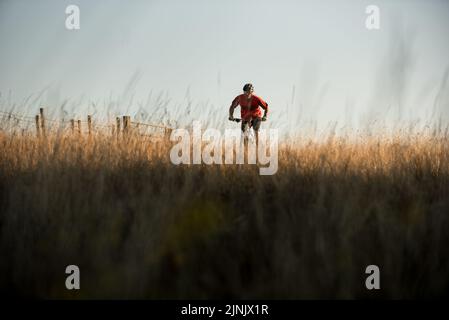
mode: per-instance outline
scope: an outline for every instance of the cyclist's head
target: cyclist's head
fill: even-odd
[[[254,89],[253,85],[250,83],[248,83],[244,85],[243,90],[246,95],[249,95],[253,93]]]

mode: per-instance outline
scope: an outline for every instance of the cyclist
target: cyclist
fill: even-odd
[[[243,88],[243,94],[239,95],[233,100],[231,105],[229,109],[229,120],[234,121],[233,113],[235,108],[240,105],[241,109],[241,118],[242,122],[241,127],[242,132],[246,131],[248,127],[252,127],[255,133],[256,143],[258,143],[258,131],[260,127],[261,121],[265,121],[267,117],[268,111],[268,104],[261,98],[253,94],[254,88],[251,83],[246,83]],[[265,110],[263,116],[259,107]]]

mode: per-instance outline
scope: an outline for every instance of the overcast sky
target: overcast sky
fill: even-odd
[[[449,113],[449,84],[443,80],[449,65],[449,0],[418,0],[268,1],[208,1],[72,0],[0,0],[0,75],[1,109],[7,109],[16,101],[16,110],[34,115],[39,105],[44,105],[55,115],[60,112],[62,103],[66,112],[83,115],[95,109],[98,115],[106,113],[106,106],[113,115],[141,113],[152,115],[166,108],[165,115],[176,120],[213,117],[215,122],[226,122],[229,104],[246,82],[252,82],[258,95],[265,99],[271,107],[271,124],[291,129],[313,119],[321,125],[334,121],[357,126],[375,118],[428,119],[434,111]],[[65,9],[71,3],[80,7],[81,30],[67,30]],[[368,30],[365,26],[367,5],[377,5],[380,9],[380,30]]]

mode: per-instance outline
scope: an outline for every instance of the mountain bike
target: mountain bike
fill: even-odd
[[[245,143],[249,142],[247,141],[254,142],[255,138],[254,130],[252,128],[252,121],[250,120],[244,131],[242,133],[243,140]],[[229,121],[233,121],[239,123],[243,120],[239,118],[235,118],[232,120]]]
[[[243,140],[245,143],[250,142],[257,142],[256,139],[256,134],[252,126],[252,120],[254,120],[254,118],[249,118],[245,120],[247,122],[247,126],[246,126],[244,131],[242,132]],[[234,118],[232,121],[239,123],[243,120],[239,118]],[[261,121],[266,121],[266,119],[262,118],[261,117]]]

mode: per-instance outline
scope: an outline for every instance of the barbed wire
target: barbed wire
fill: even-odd
[[[33,117],[26,116],[22,115],[12,114],[14,113],[9,113],[1,111],[0,110],[0,114],[3,115],[3,118],[7,117],[9,119],[13,118],[17,120],[24,121],[32,121],[34,120]]]
[[[131,121],[131,124],[133,124],[145,126],[159,128],[170,129],[170,128],[165,126],[159,125],[150,124],[138,122]]]
[[[40,122],[42,117],[38,113],[38,118],[26,115],[22,115],[17,113],[2,111],[0,109],[0,122],[3,122],[12,120],[16,122],[15,125],[17,125],[22,122],[27,123],[26,128],[27,130],[32,122],[36,125],[37,118]],[[63,119],[56,119],[44,117],[45,123],[50,123],[54,125],[59,125],[59,127],[63,127],[66,124],[73,124],[76,128],[78,124],[89,125],[89,121],[77,119],[71,119],[67,120]],[[146,127],[147,129],[152,128],[162,129],[166,130],[170,130],[173,128],[166,126],[160,125],[140,122],[130,121],[130,125],[133,125],[137,127]],[[103,124],[99,123],[95,123],[92,118],[90,124],[92,128],[102,128],[111,129],[116,127],[118,125],[115,123]],[[10,125],[6,127],[11,127]],[[124,125],[122,122],[122,126]]]

